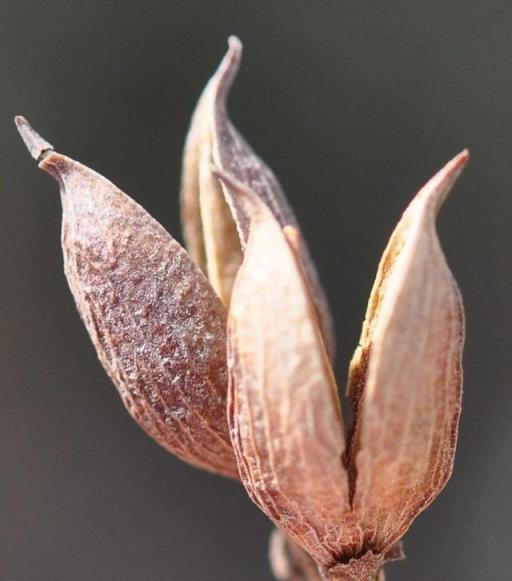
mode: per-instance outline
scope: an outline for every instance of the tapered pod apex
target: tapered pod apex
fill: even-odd
[[[37,161],[41,161],[48,151],[53,151],[54,147],[37,133],[23,116],[15,116],[15,122],[16,126],[31,156]]]
[[[438,212],[449,194],[460,175],[469,161],[470,155],[468,149],[465,149],[452,159],[432,178],[424,186],[417,197],[419,202],[425,202]]]
[[[272,568],[278,581],[384,581],[384,564],[404,558],[400,541],[417,517],[442,491],[453,471],[462,395],[462,358],[465,332],[464,309],[458,286],[447,264],[436,229],[437,214],[468,160],[469,152],[463,149],[416,193],[391,235],[380,262],[359,341],[349,369],[348,398],[352,407],[352,426],[346,431],[333,370],[334,338],[328,305],[298,224],[276,176],[248,144],[231,122],[226,102],[241,61],[242,45],[236,36],[229,37],[227,52],[199,99],[185,144],[181,190],[182,218],[188,253],[148,212],[103,176],[54,150],[22,117],[15,117],[17,128],[34,160],[59,182],[63,210],[62,241],[65,273],[78,310],[100,359],[131,416],[154,440],[181,459],[200,468],[240,480],[252,500],[277,526],[271,545]]]
[[[238,56],[241,56],[241,54],[243,46],[241,40],[235,35],[230,35],[228,38],[228,43],[230,50],[235,51]]]

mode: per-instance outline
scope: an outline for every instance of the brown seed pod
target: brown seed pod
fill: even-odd
[[[443,488],[452,472],[461,404],[462,384],[461,360],[464,336],[464,317],[460,292],[447,264],[437,236],[435,224],[438,211],[468,159],[468,152],[463,152],[450,162],[422,188],[404,213],[383,254],[371,295],[360,342],[351,364],[348,393],[355,403],[356,417],[350,452],[353,505],[365,532],[364,546],[384,552],[405,533],[418,513],[428,506]]]
[[[17,126],[32,155],[40,161],[39,165],[59,182],[63,208],[62,242],[66,275],[79,312],[91,337],[99,358],[118,390],[130,414],[158,443],[184,460],[199,467],[236,478],[238,473],[229,437],[226,418],[226,396],[227,386],[225,310],[206,279],[181,246],[145,210],[103,177],[81,164],[53,151],[52,146],[37,135],[23,118],[16,118]]]
[[[299,262],[281,227],[261,199],[244,186],[221,174],[222,178],[245,203],[252,205],[250,229],[244,260],[234,285],[228,321],[228,349],[230,376],[228,411],[232,440],[239,466],[241,479],[254,502],[300,546],[318,562],[328,568],[360,544],[360,531],[354,525],[350,507],[347,475],[342,463],[345,441],[339,402],[331,369],[324,347],[311,299]]]
[[[401,218],[382,257],[367,310],[360,343],[350,364],[348,393],[354,411],[351,431],[346,436],[328,353],[332,345],[328,309],[298,227],[275,176],[253,152],[229,121],[225,102],[240,61],[241,44],[231,38],[229,52],[205,90],[194,115],[185,151],[182,195],[184,228],[194,260],[147,212],[102,176],[57,152],[20,117],[15,122],[30,152],[60,184],[63,209],[62,241],[66,276],[80,313],[102,363],[132,416],[160,444],[190,464],[242,480],[251,498],[279,528],[272,536],[271,557],[276,576],[283,581],[384,581],[383,563],[403,557],[400,540],[415,518],[441,491],[452,472],[461,402],[464,317],[460,293],[448,267],[436,233],[436,214],[468,159],[467,151],[456,157],[420,190]],[[225,303],[229,308],[227,335]],[[213,288],[199,268],[207,273]]]
[[[341,460],[345,446],[334,382],[325,355],[297,252],[298,232],[290,227],[281,228],[261,199],[233,177],[217,170],[218,177],[234,192],[245,214],[251,218],[246,253],[234,286],[228,324],[228,345],[230,376],[228,414],[241,477],[251,498],[290,538],[289,542],[277,535],[273,550],[283,574],[299,575],[290,558],[289,543],[295,542],[318,562],[322,579],[372,581],[383,577],[384,562],[403,558],[399,541],[418,513],[436,497],[450,476],[453,465],[461,395],[461,359],[464,331],[462,304],[459,293],[441,249],[435,227],[437,212],[466,162],[469,155],[464,151],[436,175],[416,196],[399,223],[382,258],[364,326],[362,338],[351,365],[349,394],[355,405],[355,428],[350,434],[348,456]]]
[[[271,169],[258,157],[233,125],[227,111],[227,98],[241,61],[242,45],[236,37],[230,37],[228,52],[202,94],[193,116],[184,152],[181,196],[182,202],[182,220],[187,247],[194,259],[208,275],[209,280],[225,304],[229,304],[233,283],[242,259],[241,249],[246,245],[250,218],[241,206],[237,197],[226,183],[222,184],[212,176],[209,170],[211,162],[221,170],[226,172],[251,189],[269,208],[281,227],[290,226],[297,227],[297,221],[287,201],[281,186]],[[334,333],[326,299],[305,243],[301,240],[298,255],[303,267],[306,279],[329,353],[334,354]]]

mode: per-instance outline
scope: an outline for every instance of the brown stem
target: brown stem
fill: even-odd
[[[26,119],[22,116],[15,116],[15,122],[18,130],[24,142],[32,157],[38,161],[40,161],[44,157],[46,153],[54,149],[52,145],[41,137],[30,125]]]
[[[386,562],[403,560],[405,557],[403,550],[401,541],[398,541],[384,552],[384,554],[380,554],[369,551],[360,557],[351,559],[348,563],[340,563],[329,569],[320,569],[322,577],[320,578],[329,581],[385,581],[385,576],[383,567]]]
[[[384,570],[379,566],[375,569],[365,566],[361,568],[359,566],[353,567],[350,565],[337,566],[327,571],[323,571],[321,579],[327,581],[385,581],[385,577]]]
[[[361,557],[352,559],[347,563],[339,563],[328,569],[318,565],[307,552],[300,547],[283,532],[275,528],[270,539],[270,560],[273,573],[277,581],[385,581],[384,572],[382,568],[386,558],[379,554],[375,554],[369,551]],[[398,544],[396,551],[390,554],[390,559],[401,558],[402,554]]]

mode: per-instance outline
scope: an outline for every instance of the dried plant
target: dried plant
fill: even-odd
[[[238,133],[227,115],[226,100],[241,59],[241,44],[232,37],[228,53],[206,88],[194,114],[184,153],[182,185],[182,215],[188,253],[144,209],[96,172],[58,153],[19,116],[15,122],[31,154],[60,184],[63,212],[62,243],[66,275],[79,312],[102,362],[132,417],[164,448],[197,467],[241,480],[250,497],[277,526],[271,540],[271,563],[278,580],[330,579],[364,581],[383,579],[384,562],[402,557],[400,541],[416,516],[434,500],[451,476],[461,401],[461,357],[464,332],[463,309],[459,291],[446,263],[436,232],[436,214],[467,160],[467,151],[454,158],[420,190],[403,214],[382,256],[359,343],[350,366],[348,396],[352,409],[352,426],[345,430],[331,364],[334,342],[328,306],[299,228],[276,177]]]

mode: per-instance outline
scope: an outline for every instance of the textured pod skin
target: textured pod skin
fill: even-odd
[[[270,544],[270,560],[273,574],[278,581],[320,581],[328,579],[344,581],[385,581],[385,576],[382,566],[384,562],[392,560],[399,560],[404,558],[400,545],[394,548],[394,552],[383,557],[370,552],[357,559],[352,559],[347,563],[338,564],[328,570],[318,566],[311,557],[280,530],[276,529],[271,533]]]
[[[447,264],[436,233],[435,222],[438,211],[468,159],[468,152],[463,152],[449,163],[422,188],[407,209],[395,230],[383,255],[370,299],[361,339],[351,364],[349,394],[355,403],[356,417],[351,453],[353,507],[365,531],[364,546],[385,552],[405,533],[418,513],[430,504],[448,481],[453,467],[462,394],[462,371],[461,362],[464,337],[464,314],[459,290]]]
[[[244,261],[234,285],[228,325],[228,343],[230,378],[228,412],[233,446],[238,460],[241,478],[250,496],[267,515],[319,563],[330,568],[360,544],[360,532],[354,524],[349,503],[347,474],[341,462],[346,445],[335,384],[304,278],[293,249],[270,211],[256,195],[241,186],[237,193],[253,206],[251,226]]]
[[[130,414],[160,444],[184,460],[201,467],[235,477],[237,472],[227,430],[225,406],[227,384],[224,309],[207,282],[178,243],[146,212],[106,180],[82,165],[57,154],[51,154],[41,162],[41,167],[57,178],[61,185],[63,212],[62,242],[66,275],[78,309],[96,348],[100,360],[116,386]]]
[[[78,308],[104,367],[118,389],[125,405],[136,421],[157,441],[179,457],[198,466],[236,477],[237,472],[226,428],[225,410],[227,378],[225,364],[225,314],[222,306],[205,280],[176,241],[142,209],[111,184],[87,168],[57,154],[51,154],[40,165],[61,182],[63,210],[62,242],[66,275]]]
[[[382,567],[385,561],[382,555],[373,553],[369,551],[360,557],[351,559],[348,563],[341,563],[336,565],[328,570],[321,571],[321,578],[330,581],[386,581]]]
[[[282,229],[260,198],[234,179],[218,171],[219,177],[233,189],[243,210],[251,219],[246,252],[234,286],[228,325],[230,383],[228,416],[242,480],[255,503],[320,565],[321,578],[354,581],[372,581],[383,577],[382,566],[386,561],[403,558],[398,542],[416,517],[441,491],[452,472],[460,407],[462,378],[461,361],[464,332],[463,310],[458,289],[446,263],[435,229],[436,214],[467,160],[466,151],[454,159],[420,191],[402,217],[384,253],[371,298],[361,342],[352,362],[349,389],[355,408],[355,428],[351,431],[347,456],[343,462],[344,439],[332,410],[338,407],[333,380],[322,360],[322,348],[315,340],[316,325],[296,250],[298,237],[292,228]],[[284,545],[281,538],[279,565],[286,565]]]
[[[63,212],[62,239],[65,273],[79,312],[105,369],[117,388],[128,411],[147,433],[168,450],[184,460],[199,467],[236,478],[238,473],[229,437],[226,416],[227,375],[226,362],[226,320],[225,309],[208,282],[183,249],[145,210],[103,177],[81,164],[51,150],[51,145],[41,139],[22,118],[18,125],[34,157],[42,157],[40,167],[52,175],[60,184]]]
[[[242,258],[239,239],[243,248],[247,241],[250,218],[234,192],[226,182],[222,184],[205,173],[204,168],[212,163],[220,170],[226,172],[253,191],[268,207],[281,227],[287,226],[298,227],[294,214],[274,173],[252,149],[231,122],[227,110],[228,95],[239,68],[242,54],[242,45],[235,36],[229,39],[229,50],[205,89],[194,112],[184,151],[181,198],[182,202],[182,220],[187,247],[194,259],[208,275],[210,281],[225,304],[229,304],[233,283]],[[328,351],[332,356],[334,352],[334,332],[326,298],[306,245],[301,239],[298,253],[317,314]]]
[[[348,393],[354,410],[353,425],[346,437],[325,341],[328,324],[300,233],[272,173],[253,153],[229,122],[224,102],[240,58],[240,46],[233,40],[228,55],[202,97],[190,134],[184,182],[185,217],[193,250],[225,304],[231,300],[226,344],[225,308],[215,291],[183,248],[143,209],[103,177],[75,161],[56,153],[21,117],[16,122],[29,151],[60,184],[63,208],[62,240],[66,275],[79,311],[102,362],[132,416],[160,444],[190,464],[235,478],[239,475],[250,497],[280,529],[272,537],[271,560],[280,581],[384,581],[383,563],[402,558],[400,540],[418,514],[431,503],[448,481],[453,467],[461,403],[464,318],[461,297],[440,246],[435,227],[437,213],[469,157],[466,151],[455,158],[422,188],[403,215],[383,255],[371,295],[361,339],[350,366]],[[230,386],[226,402],[227,358]],[[242,259],[238,234],[246,253]]]

